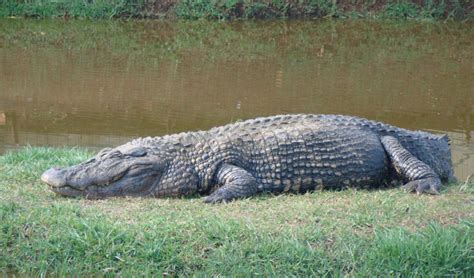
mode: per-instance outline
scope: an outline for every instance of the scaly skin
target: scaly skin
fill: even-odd
[[[384,186],[394,180],[407,181],[407,189],[419,192],[438,193],[442,181],[453,180],[453,174],[449,142],[446,136],[439,136],[419,131],[411,131],[356,117],[333,115],[281,115],[245,121],[214,128],[208,131],[189,132],[159,137],[137,139],[114,149],[105,149],[89,161],[64,169],[53,168],[43,174],[42,179],[58,194],[68,196],[84,196],[90,198],[103,198],[113,196],[152,196],[157,197],[180,196],[198,193],[211,194],[203,200],[212,203],[251,196],[259,192],[303,192],[317,188],[376,187]]]

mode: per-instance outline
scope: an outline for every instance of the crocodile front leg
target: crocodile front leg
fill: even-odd
[[[219,169],[216,175],[216,180],[218,184],[222,184],[222,186],[220,187],[210,195],[204,198],[204,202],[209,203],[215,203],[225,201],[230,201],[237,198],[242,198],[254,195],[258,189],[258,184],[256,180],[250,173],[243,169],[239,167],[232,165],[227,164],[223,164]]]
[[[414,156],[401,145],[397,139],[391,136],[384,136],[381,140],[382,143],[391,160],[391,162],[399,176],[409,181],[403,187],[409,192],[415,191],[419,194],[424,192],[432,194],[439,194],[439,190],[441,185],[441,181],[439,177],[430,166],[421,161]]]

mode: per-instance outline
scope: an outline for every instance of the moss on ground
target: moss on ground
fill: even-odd
[[[93,154],[82,149],[57,149],[29,147],[0,157],[0,272],[39,276],[48,275],[168,275],[283,276],[332,276],[336,275],[361,276],[438,276],[451,275],[468,276],[474,274],[474,214],[474,184],[445,186],[440,196],[407,194],[399,189],[368,191],[364,190],[324,191],[301,195],[264,195],[220,205],[204,205],[199,198],[165,199],[139,198],[115,198],[97,201],[63,198],[54,195],[38,178],[44,170],[54,165],[70,165],[86,159]]]

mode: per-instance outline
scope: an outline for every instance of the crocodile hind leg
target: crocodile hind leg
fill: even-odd
[[[415,191],[419,194],[424,192],[432,194],[439,194],[439,190],[441,185],[441,181],[437,173],[429,166],[414,156],[401,145],[397,139],[391,136],[385,136],[380,139],[383,145],[390,158],[392,164],[400,177],[409,181],[403,187],[409,192]]]
[[[258,184],[256,180],[250,173],[243,169],[239,167],[232,165],[227,164],[223,164],[219,169],[216,175],[216,180],[218,184],[222,184],[222,186],[220,187],[210,195],[204,198],[204,202],[209,203],[215,203],[219,202],[228,201],[238,198],[242,198],[254,195],[258,189]]]

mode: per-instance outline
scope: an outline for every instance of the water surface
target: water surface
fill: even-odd
[[[472,24],[450,23],[339,21],[210,22],[156,21],[60,21],[9,19],[0,21],[0,153],[25,145],[105,147],[117,145],[139,136],[154,136],[183,131],[204,129],[242,119],[285,113],[325,113],[354,115],[382,121],[402,127],[449,134],[452,142],[456,175],[463,179],[474,172],[474,143],[471,137],[474,124],[474,29]]]

